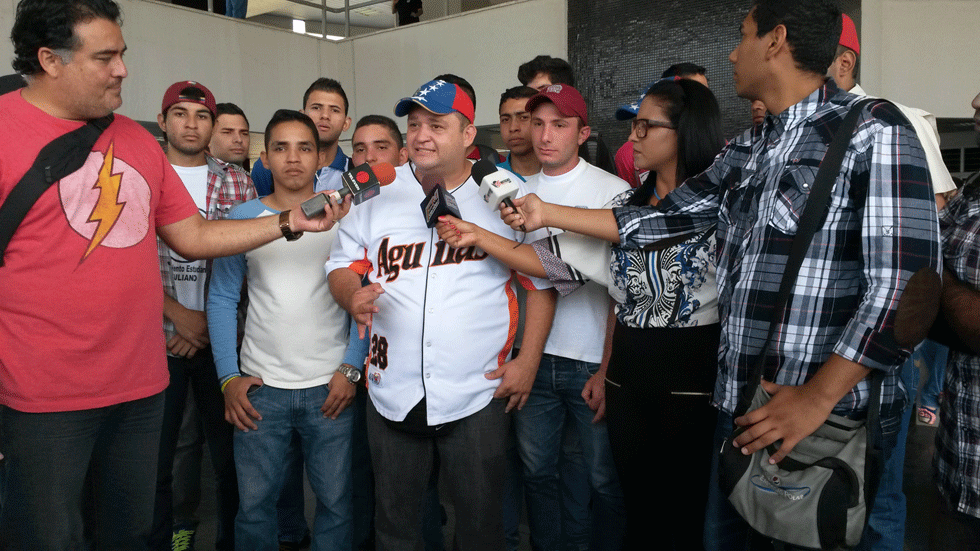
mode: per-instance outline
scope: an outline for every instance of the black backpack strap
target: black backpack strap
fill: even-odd
[[[831,143],[821,162],[798,225],[781,281],[766,339],[750,374],[745,388],[736,407],[736,417],[747,412],[757,388],[760,384],[767,355],[775,329],[780,324],[785,307],[814,234],[824,220],[829,204],[830,194],[841,168],[844,157],[861,113],[869,103],[883,100],[869,98],[853,104],[837,130]]]
[[[60,136],[43,147],[32,165],[21,179],[13,188],[0,208],[0,266],[3,266],[3,258],[6,248],[15,232],[31,208],[45,191],[54,183],[80,169],[84,164],[95,143],[107,127],[112,123],[114,116],[110,114],[105,117],[92,120],[78,129]]]

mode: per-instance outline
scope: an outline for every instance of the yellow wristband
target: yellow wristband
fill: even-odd
[[[221,385],[220,390],[222,394],[224,393],[227,386],[233,379],[238,378],[241,376],[239,375],[234,375],[230,377]]]

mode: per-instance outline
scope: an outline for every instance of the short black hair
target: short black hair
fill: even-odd
[[[537,94],[539,91],[524,85],[508,88],[501,94],[500,101],[498,108],[502,107],[505,101],[513,99],[519,99],[530,98]]]
[[[757,36],[761,37],[781,24],[786,27],[786,39],[797,67],[801,70],[822,76],[826,75],[829,66],[833,63],[842,30],[842,11],[835,0],[756,0],[753,8],[750,13],[757,25]]]
[[[399,149],[404,148],[404,142],[400,131],[395,121],[388,117],[381,115],[366,115],[359,120],[355,127],[355,131],[363,126],[376,125],[381,126],[387,129],[391,137]]]
[[[472,102],[475,110],[477,101],[475,89],[472,86],[467,80],[454,74],[447,73],[435,77],[435,80],[442,80],[448,83],[457,85],[468,95]]]
[[[694,75],[706,75],[706,68],[690,62],[682,62],[670,66],[662,73],[661,78],[680,77],[684,77]]]
[[[222,115],[239,115],[243,117],[247,126],[251,126],[243,110],[234,103],[226,102],[216,104],[216,117],[220,117]]]
[[[304,94],[302,106],[305,109],[310,96],[314,91],[318,91],[338,94],[343,99],[344,111],[345,117],[348,113],[349,109],[348,97],[339,81],[325,77],[321,77],[314,81],[308,88]]]
[[[313,140],[319,152],[321,145],[319,135],[315,124],[309,116],[300,111],[287,109],[279,109],[274,114],[265,129],[264,142],[266,150],[268,150],[271,137],[271,133],[274,128],[282,124],[293,121],[300,122],[307,126],[312,134]]]
[[[120,7],[112,0],[21,0],[18,4],[11,36],[15,54],[12,64],[13,69],[18,73],[27,76],[33,76],[43,71],[38,58],[39,48],[73,51],[79,46],[79,39],[74,32],[76,24],[98,19],[104,19],[120,24]]]
[[[522,84],[526,86],[540,73],[547,74],[552,84],[564,84],[575,87],[574,73],[570,64],[563,59],[553,57],[546,55],[538,55],[533,59],[519,66],[518,73],[518,79]]]

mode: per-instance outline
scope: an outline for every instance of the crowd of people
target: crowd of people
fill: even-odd
[[[902,550],[906,523],[902,478],[910,409],[923,424],[939,424],[935,464],[938,493],[931,549],[980,549],[980,394],[979,191],[976,174],[957,188],[940,156],[934,116],[883,100],[862,108],[830,201],[773,337],[762,385],[772,399],[746,413],[736,408],[766,336],[780,277],[817,168],[846,112],[867,94],[854,80],[860,47],[853,21],[831,0],[756,0],[741,25],[741,40],[730,55],[737,95],[751,101],[752,127],[726,141],[719,107],[702,66],[686,61],[671,66],[637,98],[614,113],[590,113],[569,63],[543,54],[518,67],[518,85],[500,92],[499,118],[505,153],[475,142],[476,91],[462,76],[438,74],[392,106],[408,133],[386,114],[368,114],[355,123],[348,157],[339,140],[352,124],[350,99],[339,81],[320,77],[309,86],[296,109],[278,109],[264,128],[264,151],[251,163],[249,119],[237,105],[219,102],[204,83],[182,79],[164,90],[157,119],[166,148],[117,110],[126,69],[119,6],[112,0],[20,0],[12,30],[18,86],[0,101],[0,366],[0,549],[194,549],[204,442],[216,477],[216,550],[442,550],[447,497],[455,515],[454,547],[465,551],[518,550],[523,510],[534,551],[646,549],[770,550],[774,543],[751,530],[719,490],[717,450],[731,444],[746,454],[777,443],[776,463],[834,413],[858,420],[868,415],[871,372],[883,372],[878,433],[887,462],[859,549]],[[631,122],[629,139],[614,157],[590,153],[591,120],[607,116]],[[955,340],[919,343],[929,320],[907,314],[912,300],[937,305]],[[381,172],[394,169],[376,197],[345,194],[368,166]],[[487,190],[503,181],[517,189],[512,203],[494,205]],[[918,368],[925,362],[935,382],[915,406]],[[315,193],[327,198],[322,215],[300,207]],[[307,524],[304,472],[315,500],[313,523]],[[493,175],[479,178],[474,163],[496,165]]]

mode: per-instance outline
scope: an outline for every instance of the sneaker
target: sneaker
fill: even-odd
[[[172,551],[193,551],[194,547],[195,529],[181,528],[179,529],[175,529],[172,535]]]
[[[917,419],[919,424],[931,426],[936,425],[938,418],[938,408],[925,406],[921,406],[917,408]]]
[[[279,541],[279,551],[300,551],[300,544],[296,542],[284,541]]]

